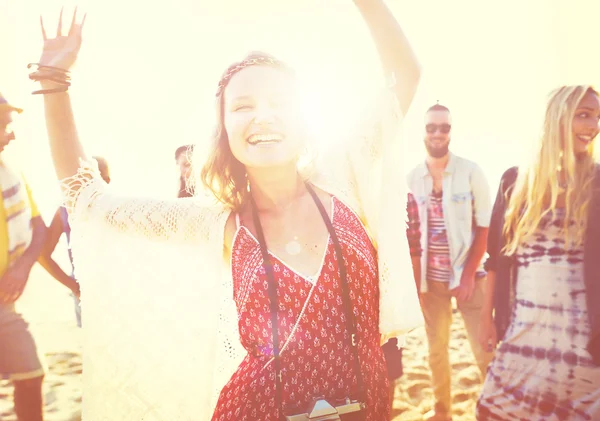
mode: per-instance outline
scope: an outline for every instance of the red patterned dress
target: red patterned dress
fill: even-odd
[[[280,359],[284,413],[303,413],[313,398],[324,397],[330,401],[347,397],[355,398],[358,392],[354,360],[345,319],[338,265],[334,245],[330,238],[320,272],[316,277],[306,278],[296,273],[282,261],[271,254],[275,279],[278,284]],[[281,421],[275,399],[275,376],[272,360],[272,338],[268,284],[259,243],[243,225],[235,237],[232,248],[232,270],[241,342],[248,353],[230,380],[221,391],[212,420],[261,421]],[[342,247],[347,269],[347,278],[357,326],[357,346],[366,396],[366,420],[380,421],[389,419],[389,385],[384,357],[380,347],[379,320],[379,289],[376,251],[359,219],[345,204],[333,197],[333,225]]]

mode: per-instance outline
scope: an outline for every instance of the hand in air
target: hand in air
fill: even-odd
[[[38,65],[59,68],[68,72],[75,63],[81,46],[82,38],[82,31],[86,18],[86,13],[78,24],[77,22],[77,8],[75,8],[68,33],[64,36],[63,31],[63,12],[62,8],[59,16],[57,32],[55,38],[48,38],[44,25],[43,18],[40,16],[40,22],[44,44],[42,53]]]

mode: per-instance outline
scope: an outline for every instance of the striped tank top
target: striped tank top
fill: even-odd
[[[428,207],[428,239],[427,262],[427,281],[449,282],[452,274],[449,246],[442,204],[442,197],[443,193],[433,193],[429,196]]]

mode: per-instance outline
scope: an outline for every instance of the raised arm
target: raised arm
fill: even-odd
[[[43,94],[46,120],[46,124],[55,171],[59,179],[70,177],[76,174],[80,165],[80,160],[87,160],[78,135],[70,99],[68,91],[58,92],[66,86],[67,73],[75,63],[81,46],[82,32],[86,16],[77,24],[77,10],[75,9],[67,35],[63,34],[62,23],[62,9],[59,20],[56,37],[48,37],[41,17],[40,20],[43,39],[43,50],[38,65],[38,70],[31,74],[31,78],[40,82],[42,89],[48,93]]]
[[[85,16],[79,21],[75,9],[67,34],[62,31],[62,11],[60,16],[56,36],[52,38],[41,21],[44,44],[37,70],[30,75],[31,79],[40,82],[42,90],[37,92],[43,94],[47,130],[55,171],[62,184],[62,188],[65,195],[65,205],[70,214],[73,228],[77,227],[79,221],[83,220],[87,223],[101,224],[108,229],[113,228],[122,233],[138,235],[151,239],[166,240],[202,241],[207,240],[212,226],[223,216],[218,210],[202,205],[195,201],[158,200],[149,198],[134,198],[113,194],[101,177],[94,160],[88,160],[78,134],[68,91],[69,71],[75,63],[80,49]]]
[[[410,44],[398,22],[383,0],[353,0],[356,6],[363,17],[371,33],[380,57],[385,78],[393,76],[395,80],[394,91],[398,100],[401,111],[405,115],[410,107],[419,82],[421,73],[419,64]]]
[[[375,99],[364,106],[357,124],[350,124],[342,130],[340,145],[324,151],[321,155],[321,161],[318,165],[318,178],[326,179],[328,184],[337,185],[339,190],[349,192],[356,197],[363,207],[372,201],[373,190],[367,179],[379,164],[383,164],[381,174],[377,175],[374,184],[379,183],[383,173],[403,179],[404,175],[397,158],[402,155],[402,146],[398,138],[401,120],[410,107],[420,79],[420,67],[407,38],[393,15],[383,0],[353,0],[368,27],[380,57],[382,68],[386,79],[393,78],[393,85],[388,85]],[[387,171],[390,167],[394,168],[394,175]]]

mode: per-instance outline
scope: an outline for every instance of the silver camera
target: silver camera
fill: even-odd
[[[324,399],[318,399],[314,401],[307,413],[285,416],[286,421],[340,421],[342,420],[341,416],[344,415],[359,412],[364,409],[364,404],[358,401],[347,398],[336,407]]]

